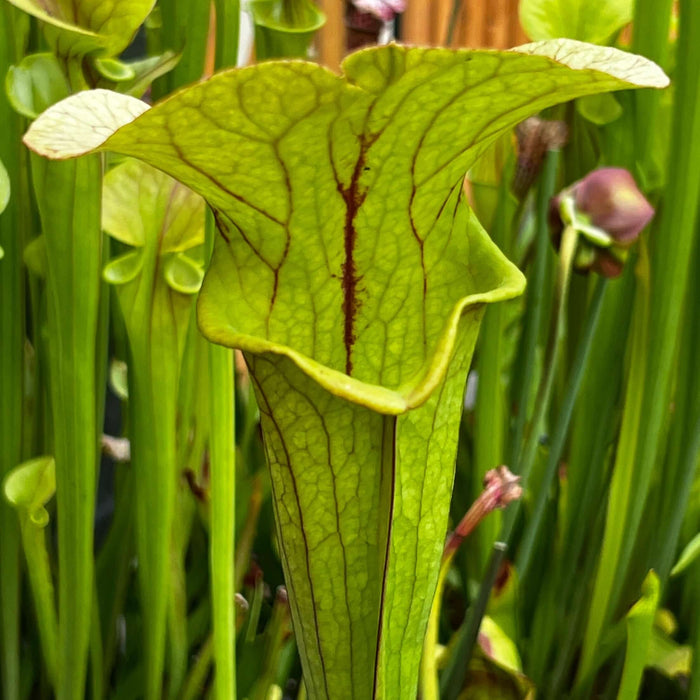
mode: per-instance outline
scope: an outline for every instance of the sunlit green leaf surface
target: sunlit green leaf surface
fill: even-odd
[[[519,295],[525,283],[520,272],[499,253],[468,208],[462,193],[463,175],[489,143],[520,120],[555,103],[612,89],[665,86],[667,79],[655,65],[625,53],[556,40],[505,52],[410,49],[394,46],[360,52],[345,60],[343,77],[304,62],[271,63],[222,73],[150,108],[135,100],[103,91],[81,93],[52,108],[35,123],[25,139],[29,146],[50,157],[67,158],[94,150],[113,150],[140,158],[168,172],[204,196],[214,210],[220,234],[198,303],[199,327],[213,341],[244,349],[257,393],[273,483],[280,544],[307,688],[311,697],[410,697],[415,694],[420,653],[445,534],[464,384],[484,304]]]

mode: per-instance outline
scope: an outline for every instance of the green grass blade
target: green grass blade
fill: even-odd
[[[536,355],[546,297],[547,262],[550,256],[551,244],[549,239],[548,218],[550,200],[554,195],[559,155],[558,151],[549,151],[546,156],[542,172],[536,189],[536,210],[535,259],[526,290],[526,302],[522,335],[517,356],[523,358],[517,372],[513,394],[517,412],[514,427],[510,437],[509,464],[514,467],[517,461],[525,429],[536,370]]]
[[[478,389],[475,409],[474,460],[472,492],[476,498],[483,486],[482,482],[487,471],[503,463],[505,455],[506,411],[505,385],[503,380],[505,313],[504,304],[489,307],[485,313],[480,332],[478,350]],[[508,228],[511,224],[510,192],[506,177],[499,189],[499,202],[491,229],[491,238],[503,251]],[[497,538],[501,520],[500,513],[496,512],[481,525],[474,535],[478,543],[479,563],[479,573],[485,569],[493,543]]]
[[[648,350],[648,310],[649,306],[648,289],[648,273],[646,255],[642,250],[642,262],[644,266],[639,275],[630,341],[632,351],[625,398],[626,409],[620,435],[607,510],[607,520],[602,551],[595,583],[585,636],[581,662],[578,671],[579,680],[588,682],[588,677],[594,670],[595,659],[603,629],[609,618],[610,598],[617,574],[616,564],[622,547],[622,540],[625,536],[624,519],[632,497],[635,459],[635,448],[640,418],[643,374]]]
[[[0,248],[4,253],[0,266],[0,335],[2,342],[0,357],[0,480],[22,460],[22,438],[25,320],[24,276],[22,258],[28,218],[28,205],[25,156],[20,145],[21,122],[2,91],[0,98],[0,160],[8,172],[10,183],[10,201],[0,216]],[[19,640],[20,592],[20,534],[17,516],[6,502],[0,497],[0,643],[0,687],[2,696],[8,700],[18,700],[20,685]],[[17,23],[19,13],[4,2],[0,9],[0,76],[4,78],[10,65],[18,61],[22,52],[22,34]]]
[[[588,627],[579,679],[593,671],[593,660],[607,618],[617,601],[629,565],[661,445],[671,397],[683,304],[687,288],[700,193],[700,86],[695,68],[700,61],[700,3],[684,0],[680,4],[680,33],[677,58],[676,95],[667,191],[660,220],[653,230],[652,249],[652,271],[648,313],[644,311],[644,324],[648,324],[648,338],[632,363],[629,385],[632,395],[627,396],[625,418],[608,510],[609,517]],[[639,295],[647,293],[640,288]]]
[[[600,277],[597,282],[593,298],[589,307],[584,330],[580,340],[567,382],[566,389],[551,438],[545,473],[536,502],[532,517],[528,524],[519,547],[516,565],[520,578],[525,578],[532,560],[533,548],[538,540],[550,489],[555,477],[568,432],[574,406],[588,362],[591,346],[597,325],[607,284],[606,278]]]

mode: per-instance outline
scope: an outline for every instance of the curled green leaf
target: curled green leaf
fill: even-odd
[[[622,115],[623,111],[622,107],[615,97],[609,94],[590,96],[577,100],[576,107],[579,113],[585,118],[595,124],[600,126],[611,123],[616,120]]]
[[[107,56],[115,56],[125,49],[155,3],[155,0],[115,0],[108,2],[95,0],[9,0],[12,4],[41,21],[44,26],[48,42],[59,55],[84,55],[95,52]]]
[[[130,251],[110,261],[105,267],[103,271],[103,279],[110,284],[117,285],[125,284],[135,279],[140,272],[143,266],[143,256],[141,251]]]
[[[133,81],[136,76],[135,72],[131,66],[127,63],[110,57],[104,58],[96,58],[93,63],[94,67],[103,78],[116,83],[121,83],[129,81]]]
[[[254,20],[256,56],[258,60],[293,57],[305,57],[314,35],[325,23],[326,17],[311,0],[252,0],[247,4]]]
[[[53,496],[56,489],[55,464],[54,458],[50,456],[43,456],[24,462],[9,473],[4,481],[4,495],[8,502],[17,509],[26,512],[33,523],[40,527],[45,526],[48,522],[48,515],[44,507]]]
[[[185,254],[175,254],[166,261],[164,268],[164,276],[169,286],[173,289],[183,294],[196,294],[200,289],[204,275],[203,269],[199,266]]]

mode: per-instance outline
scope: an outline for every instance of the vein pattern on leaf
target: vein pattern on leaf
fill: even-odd
[[[522,277],[502,258],[468,210],[460,185],[465,172],[491,141],[519,121],[547,106],[579,96],[639,85],[662,86],[668,81],[654,64],[612,49],[594,48],[572,41],[547,41],[504,52],[389,47],[355,53],[344,62],[344,77],[304,62],[269,63],[224,73],[173,95],[100,142],[97,133],[89,148],[113,149],[142,159],[177,177],[204,196],[215,211],[220,235],[199,302],[200,328],[212,340],[254,351],[282,352],[336,393],[388,412],[399,412],[424,401],[443,375],[454,344],[454,325],[467,306],[516,295],[523,287]],[[100,104],[115,103],[113,114],[121,113],[112,95]],[[59,106],[53,117],[59,121],[67,116]],[[63,137],[61,128],[52,135],[53,144]]]

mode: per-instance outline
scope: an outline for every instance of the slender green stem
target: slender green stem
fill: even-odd
[[[493,548],[493,554],[489,562],[488,569],[480,587],[478,597],[469,610],[466,618],[450,656],[450,661],[443,673],[440,684],[440,697],[450,700],[455,700],[459,695],[466,676],[469,661],[488,602],[507,548],[505,542],[495,542]]]
[[[516,405],[517,411],[515,424],[511,437],[511,446],[509,460],[510,466],[515,469],[518,453],[521,448],[532,390],[532,382],[536,374],[535,369],[539,334],[546,294],[547,262],[550,246],[548,227],[549,204],[554,193],[559,155],[558,151],[549,151],[546,156],[544,165],[537,190],[536,217],[535,259],[533,269],[528,279],[525,316],[523,322],[523,334],[518,354],[523,357],[516,394]]]
[[[22,543],[27,563],[27,570],[34,602],[43,658],[50,682],[55,686],[58,672],[57,662],[58,652],[58,624],[54,596],[54,588],[48,553],[46,546],[44,528],[36,525],[26,512],[20,514]]]
[[[118,619],[122,612],[130,577],[130,562],[133,558],[134,476],[131,469],[125,465],[123,473],[115,475],[115,509],[109,533],[99,552],[96,563],[96,574],[102,633],[104,641],[103,650],[103,672],[106,679],[110,677],[117,652],[117,629]]]
[[[179,524],[177,520],[191,520],[182,510],[181,505],[176,497],[176,511],[177,515],[174,519],[172,541],[170,547],[170,562],[168,600],[168,666],[169,670],[168,685],[168,697],[173,698],[177,697],[184,681],[187,669],[188,655],[187,622],[187,600],[185,564],[184,560],[186,553],[189,531],[189,527],[178,537]]]
[[[211,545],[210,549],[212,586],[214,661],[215,667],[215,697],[221,700],[229,700],[236,697],[236,674],[235,651],[236,630],[235,585],[235,396],[233,350],[211,344],[209,348],[210,388],[210,422],[211,508]],[[216,66],[235,65],[237,61],[240,7],[238,0],[216,0],[217,29],[216,40]],[[212,216],[207,214],[209,249],[213,246],[214,230]]]
[[[233,351],[211,344],[209,352],[211,384],[210,399],[212,420],[210,438],[211,484],[211,553],[214,650],[216,669],[216,697],[224,700],[235,697],[235,573],[234,569],[235,481],[235,432]]]
[[[595,292],[589,308],[585,328],[578,346],[563,400],[552,436],[546,469],[532,516],[519,547],[516,568],[521,579],[525,578],[531,563],[535,544],[538,539],[551,484],[555,477],[568,432],[574,406],[587,365],[590,350],[597,325],[608,280],[601,276],[597,282]]]
[[[535,402],[534,413],[529,426],[529,430],[518,464],[518,471],[525,487],[534,461],[539,440],[539,431],[550,402],[559,353],[560,341],[565,329],[566,310],[571,277],[578,239],[578,233],[574,227],[567,225],[562,236],[554,305],[551,317],[550,327],[545,354],[545,364],[544,375],[539,387]]]
[[[478,389],[475,409],[474,460],[472,492],[476,495],[481,491],[485,474],[502,463],[505,455],[506,401],[503,377],[504,363],[504,346],[505,304],[495,304],[486,309],[480,330],[478,350]],[[508,179],[504,177],[499,190],[499,201],[494,217],[491,236],[494,242],[503,250],[510,224],[509,187]],[[474,533],[478,542],[479,572],[485,569],[491,549],[500,529],[501,517],[498,511]]]
[[[203,689],[213,661],[214,651],[213,636],[209,636],[200,649],[195,662],[190,671],[184,683],[183,690],[180,696],[180,700],[194,700],[203,697]]]

